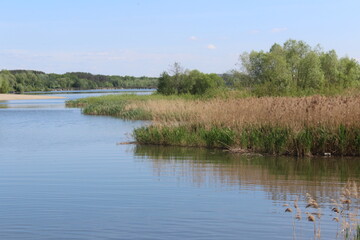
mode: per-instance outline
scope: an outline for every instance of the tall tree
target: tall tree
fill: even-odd
[[[348,87],[352,85],[353,84],[360,82],[360,66],[355,59],[351,59],[347,57],[343,57],[345,58],[341,58],[339,62],[340,80],[344,87]]]
[[[320,89],[322,86],[324,82],[324,74],[321,68],[321,64],[319,56],[313,51],[311,51],[300,61],[299,65],[298,76],[299,74],[298,85],[301,89]]]
[[[271,48],[269,53],[267,54],[266,69],[265,74],[267,79],[278,93],[284,93],[291,87],[292,79],[292,75],[287,63],[285,53],[282,47],[278,44],[274,44]]]
[[[162,94],[167,95],[176,94],[176,87],[172,78],[167,72],[163,72],[160,76],[159,79],[157,91]]]
[[[290,39],[284,43],[283,48],[285,52],[288,65],[290,69],[292,78],[292,80],[296,85],[299,78],[299,68],[301,60],[302,60],[311,49],[309,45],[302,41],[298,41]]]
[[[325,83],[329,86],[339,84],[339,73],[338,68],[339,66],[338,57],[334,49],[330,51],[325,53],[320,53],[321,66],[322,70],[323,70]]]

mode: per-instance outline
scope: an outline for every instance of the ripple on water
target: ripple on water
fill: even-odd
[[[334,225],[330,220],[330,199],[338,196],[339,191],[349,177],[358,181],[359,162],[345,159],[326,160],[322,159],[296,160],[289,158],[257,157],[241,157],[222,152],[203,149],[124,145],[116,145],[117,142],[128,141],[133,128],[144,123],[118,120],[114,118],[82,115],[79,109],[65,109],[61,100],[56,107],[42,103],[41,108],[12,106],[0,110],[0,239],[7,239],[279,239],[293,239],[292,217],[284,211],[283,203],[289,203],[300,195],[299,205],[304,208],[306,191],[313,194],[324,208],[324,219],[322,223],[322,238],[332,239],[335,235]],[[310,222],[296,222],[298,239],[307,239],[312,236],[314,230]]]

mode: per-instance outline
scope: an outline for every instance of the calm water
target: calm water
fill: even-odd
[[[285,213],[283,205],[300,196],[299,205],[304,208],[306,192],[315,196],[324,210],[321,225],[322,239],[334,239],[336,235],[336,223],[332,221],[330,198],[338,198],[340,190],[349,178],[358,181],[360,171],[359,159],[311,159],[297,160],[290,158],[258,157],[242,157],[219,151],[199,149],[121,145],[115,143],[131,140],[132,129],[147,123],[136,121],[128,121],[107,117],[82,115],[79,109],[64,107],[64,100],[39,100],[35,101],[10,101],[0,103],[0,239],[278,239],[293,239],[292,215]],[[296,239],[310,239],[313,235],[313,224],[303,220],[296,223]],[[92,93],[70,94],[60,93],[71,99],[104,93]]]

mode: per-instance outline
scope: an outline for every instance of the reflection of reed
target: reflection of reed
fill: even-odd
[[[179,178],[183,181],[191,181],[199,186],[210,185],[219,185],[222,187],[239,187],[243,189],[252,189],[256,187],[261,187],[265,191],[269,193],[269,197],[275,200],[288,200],[287,197],[294,194],[304,196],[308,193],[317,197],[320,203],[324,197],[328,201],[329,199],[338,197],[339,190],[343,184],[349,178],[357,180],[360,172],[360,164],[357,159],[335,159],[331,158],[309,159],[297,159],[285,157],[250,157],[228,154],[223,152],[203,149],[180,148],[155,146],[137,146],[135,150],[135,154],[151,161],[155,174],[160,176],[169,175],[175,176]]]

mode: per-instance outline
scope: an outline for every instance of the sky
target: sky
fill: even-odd
[[[196,69],[208,73],[223,73],[239,67],[239,55],[245,51],[260,50],[268,51],[275,42],[281,44],[289,39],[302,40],[313,46],[320,44],[325,51],[335,49],[339,57],[347,56],[360,60],[360,0],[258,0],[138,0],[0,0],[0,69],[25,69],[38,70],[50,73],[61,73],[77,71],[99,74],[145,76],[158,76],[164,71],[168,70],[173,63],[178,62],[186,69]]]

